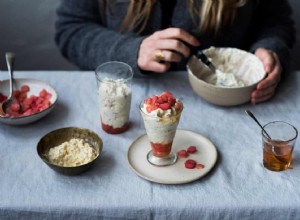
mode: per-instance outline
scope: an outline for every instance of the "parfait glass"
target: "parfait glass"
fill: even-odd
[[[183,108],[182,106],[181,110],[174,115],[170,115],[162,117],[156,116],[151,115],[146,113],[143,109],[144,102],[141,102],[139,106],[140,112],[142,116],[147,135],[151,146],[151,149],[147,155],[147,159],[150,164],[157,166],[168,166],[174,164],[177,160],[177,154],[172,151],[172,146],[173,142],[179,122],[181,114]]]

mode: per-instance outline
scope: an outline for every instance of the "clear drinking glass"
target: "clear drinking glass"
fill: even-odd
[[[292,155],[298,133],[297,129],[293,126],[285,122],[281,121],[275,121],[267,124],[263,126],[266,131],[271,138],[271,139],[262,131],[263,153],[263,165],[268,169],[274,171],[280,171],[288,169],[291,163],[292,159]]]
[[[154,165],[159,166],[166,166],[174,164],[177,160],[177,154],[172,151],[172,147],[173,141],[179,122],[181,114],[183,108],[175,115],[169,115],[171,116],[160,118],[162,117],[154,116],[150,115],[143,111],[144,102],[141,102],[139,106],[140,111],[143,119],[147,135],[151,145],[151,149],[147,155],[148,162]]]
[[[131,67],[127,64],[122,62],[115,61],[111,61],[102,64],[96,68],[96,72],[95,70],[97,80],[99,101],[100,109],[100,116],[102,128],[105,132],[112,134],[117,134],[121,133],[125,131],[129,128],[129,121],[131,101],[132,90],[131,89],[131,84],[133,75],[133,71]]]

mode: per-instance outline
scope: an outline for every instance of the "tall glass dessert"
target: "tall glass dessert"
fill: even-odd
[[[160,95],[155,95],[148,98],[141,102],[140,106],[140,110],[144,123],[147,135],[150,142],[151,148],[150,152],[147,155],[147,160],[152,164],[158,166],[166,166],[171,165],[175,163],[177,159],[177,154],[172,151],[172,146],[175,135],[180,118],[183,107],[182,103],[177,99],[169,92],[164,92]]]
[[[129,128],[129,121],[131,101],[132,92],[131,91],[131,83],[133,75],[132,68],[128,64],[120,62],[115,61],[111,61],[103,64],[97,67],[96,71],[96,75],[98,87],[99,102],[100,108],[100,114],[102,129],[106,132],[112,134],[117,134],[121,133],[125,131]]]

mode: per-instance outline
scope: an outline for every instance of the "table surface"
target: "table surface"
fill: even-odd
[[[93,72],[39,71],[16,71],[15,77],[40,79],[49,82],[58,92],[59,100],[54,110],[46,117],[32,124],[24,126],[11,126],[0,124],[0,219],[199,219],[300,219],[300,141],[295,145],[293,168],[283,172],[273,172],[263,168],[260,128],[245,114],[244,109],[249,109],[265,124],[270,121],[279,120],[289,122],[300,130],[299,108],[300,104],[300,72],[294,72],[282,83],[276,94],[269,102],[253,105],[249,103],[233,107],[223,107],[209,104],[194,93],[189,85],[186,72],[172,72],[157,78],[134,79],[132,87],[133,92],[131,114],[131,128],[127,132],[117,135],[110,135],[103,132],[100,126],[98,101],[95,76]],[[193,131],[203,135],[212,141],[218,150],[218,160],[213,170],[204,177],[191,183],[180,185],[166,185],[150,182],[136,175],[130,168],[127,161],[127,151],[130,145],[136,138],[145,133],[144,126],[138,111],[138,104],[143,98],[160,93],[166,89],[182,100],[185,107],[180,121],[179,128]],[[36,144],[42,136],[55,129],[70,126],[83,127],[94,131],[99,134],[104,143],[104,149],[93,169],[78,176],[66,176],[56,173],[43,163],[36,153]],[[0,73],[0,79],[6,79],[8,75],[5,71]]]

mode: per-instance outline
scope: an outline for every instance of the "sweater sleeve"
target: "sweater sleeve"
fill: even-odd
[[[56,22],[56,26],[55,41],[64,57],[75,64],[81,69],[88,70],[95,70],[97,66],[104,62],[111,61],[119,61],[127,63],[133,68],[135,75],[142,75],[137,65],[137,58],[140,44],[143,38],[134,34],[122,34],[117,31],[106,28],[101,18],[98,1],[94,0],[61,0],[61,3],[57,10],[58,18]]]
[[[294,23],[291,17],[292,12],[291,8],[286,0],[275,0],[271,1],[267,0],[260,0],[256,7],[255,18],[253,25],[254,37],[254,42],[251,46],[249,50],[253,52],[260,47],[274,51],[278,55],[280,60],[283,67],[284,72],[290,71],[290,51],[295,41],[295,34]]]

